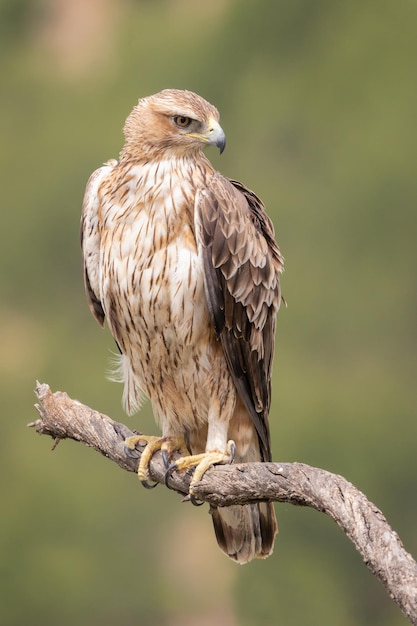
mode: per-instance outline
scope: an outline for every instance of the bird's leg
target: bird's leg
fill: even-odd
[[[212,466],[216,464],[228,464],[234,461],[236,447],[233,441],[229,440],[226,446],[226,450],[222,452],[218,450],[208,451],[200,454],[185,456],[181,457],[167,468],[166,477],[166,482],[172,471],[185,471],[191,467],[195,467],[195,469],[190,483],[189,498],[195,505],[197,503],[193,497],[193,486],[200,481],[207,470]]]
[[[229,394],[226,403],[221,401],[217,394],[214,392],[208,416],[206,445],[204,453],[181,457],[168,468],[166,474],[166,483],[171,471],[175,470],[184,471],[191,467],[195,468],[190,484],[188,500],[189,498],[193,504],[197,504],[193,491],[194,487],[202,478],[205,473],[212,465],[219,464],[228,464],[233,462],[235,455],[236,447],[234,441],[228,439],[228,435],[230,420],[235,407],[235,398],[234,394]]]
[[[157,451],[161,450],[164,463],[167,469],[169,466],[169,458],[175,451],[179,451],[183,455],[190,454],[185,442],[184,437],[163,437],[140,435],[136,435],[126,439],[125,444],[128,450],[134,450],[137,445],[147,444],[141,456],[138,468],[138,478],[146,488],[151,488],[155,487],[157,483],[153,485],[149,485],[149,467],[152,457]]]

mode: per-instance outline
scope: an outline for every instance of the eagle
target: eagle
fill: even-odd
[[[137,412],[144,397],[149,399],[162,436],[137,435],[126,440],[127,447],[132,450],[139,441],[148,443],[139,463],[138,475],[146,487],[152,454],[161,449],[168,472],[195,467],[189,493],[212,464],[236,462],[272,461],[268,417],[271,401],[271,373],[274,351],[276,315],[281,302],[280,277],[284,260],[275,241],[273,225],[260,199],[248,187],[217,172],[202,151],[207,146],[216,146],[222,154],[226,140],[217,108],[192,91],[168,89],[139,100],[124,124],[125,142],[118,159],[111,159],[90,176],[84,198],[81,223],[81,239],[86,294],[91,312],[102,327],[106,321],[119,349],[116,378],[124,384],[123,404],[128,415]],[[278,527],[272,502],[262,502],[240,506],[210,508],[217,542],[226,555],[240,564],[271,555]],[[169,462],[174,451],[180,451],[180,458],[174,463]]]

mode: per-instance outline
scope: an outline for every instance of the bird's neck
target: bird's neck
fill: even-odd
[[[146,142],[140,145],[135,142],[127,140],[122,149],[119,156],[119,162],[124,162],[140,164],[151,162],[155,163],[163,161],[181,162],[189,160],[194,163],[202,160],[207,161],[207,160],[201,148],[190,149],[190,147],[185,148],[181,146],[172,146],[168,145],[163,147]]]
[[[212,165],[201,150],[194,152],[181,153],[181,152],[168,151],[158,154],[158,158],[150,158],[148,154],[141,156],[122,151],[119,160],[119,171],[128,171],[130,178],[133,172],[134,177],[141,180],[138,187],[147,188],[148,192],[160,185],[164,187],[189,185],[191,184],[195,187],[207,182],[207,179],[211,177],[215,171]]]

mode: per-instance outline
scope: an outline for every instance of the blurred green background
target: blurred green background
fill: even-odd
[[[79,242],[79,215],[88,174],[121,149],[123,122],[138,98],[168,87],[193,89],[218,106],[229,143],[221,158],[213,149],[207,155],[224,174],[243,181],[262,197],[275,224],[278,241],[287,261],[282,287],[289,307],[279,313],[271,418],[274,458],[278,461],[302,461],[344,475],[380,507],[411,553],[417,555],[416,284],[417,6],[414,0],[382,1],[284,0],[151,0],[0,0],[1,252],[1,419],[0,622],[6,625],[106,625],[221,626],[284,624],[296,625],[399,626],[408,623],[335,524],[319,512],[277,504],[280,531],[273,557],[239,568],[218,551],[207,510],[181,504],[179,497],[162,488],[146,493],[134,478],[83,446],[66,441],[50,454],[51,441],[25,428],[35,417],[33,388],[37,379],[145,432],[155,432],[149,404],[133,419],[122,415],[120,386],[105,381],[113,341],[92,319],[83,296]]]

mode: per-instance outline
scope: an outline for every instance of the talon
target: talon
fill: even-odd
[[[128,446],[125,442],[124,447],[124,449],[126,456],[136,459],[139,457],[139,453],[137,449],[136,448],[132,448]]]
[[[232,440],[230,440],[227,445],[227,449],[228,449],[230,455],[230,459],[229,464],[231,464],[234,462],[236,453],[236,446],[234,441]]]
[[[198,507],[203,505],[204,503],[204,501],[199,501],[194,495],[190,493],[189,496],[189,500],[193,505]]]
[[[193,475],[190,484],[190,494],[182,501],[191,501],[194,506],[201,506],[205,502],[200,502],[192,493],[193,486],[201,480],[207,470],[215,464],[230,463],[234,461],[236,453],[236,445],[231,439],[227,444],[225,452],[215,451],[180,457],[176,462],[171,464],[167,469],[165,475],[165,483],[168,487],[168,479],[173,470],[180,471],[185,471],[191,467],[195,467]]]
[[[149,489],[153,489],[160,483],[156,482],[153,484],[150,483],[146,480],[142,480],[140,481],[144,488]]]
[[[187,503],[185,502],[190,502],[195,506],[202,506],[204,503],[204,501],[198,501],[197,498],[190,493],[182,499],[182,502]]]
[[[169,458],[167,450],[164,448],[162,448],[161,450],[162,460],[167,471],[169,467]]]
[[[169,477],[170,479],[171,473],[171,472],[177,469],[177,465],[175,462],[167,466],[166,471],[164,477],[164,482],[167,487],[169,487],[168,482]]]
[[[142,441],[142,445],[144,445],[147,443],[148,437],[142,436],[139,434],[128,437],[124,440],[124,444],[126,448],[132,451],[134,451],[137,445],[139,445]]]

